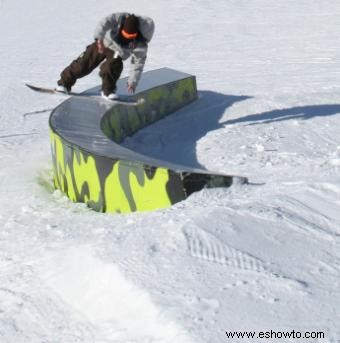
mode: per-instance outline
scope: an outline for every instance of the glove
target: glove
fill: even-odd
[[[130,94],[131,94],[135,93],[136,85],[134,84],[129,84],[129,82],[127,85],[127,89]]]

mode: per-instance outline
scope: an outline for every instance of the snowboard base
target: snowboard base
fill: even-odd
[[[132,99],[128,96],[124,96],[120,95],[117,99],[113,99],[113,100],[103,98],[101,95],[88,93],[68,92],[60,92],[53,88],[44,87],[36,86],[31,84],[25,83],[25,87],[26,86],[32,90],[38,92],[48,94],[60,95],[65,96],[70,96],[86,98],[90,98],[98,100],[101,100],[114,103],[118,103],[135,106],[143,104],[146,100],[144,98],[140,98],[136,100]]]

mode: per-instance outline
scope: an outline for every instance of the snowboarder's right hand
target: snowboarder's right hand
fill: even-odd
[[[135,93],[136,85],[134,84],[127,83],[127,89],[130,94],[131,94]]]
[[[98,53],[102,54],[103,52],[104,54],[105,47],[102,39],[98,39],[96,42]]]

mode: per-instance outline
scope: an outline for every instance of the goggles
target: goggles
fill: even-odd
[[[130,40],[135,39],[136,39],[138,35],[137,31],[136,33],[129,33],[122,29],[121,32],[122,36],[126,39]]]

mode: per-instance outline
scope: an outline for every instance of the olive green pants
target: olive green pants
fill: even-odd
[[[67,67],[62,71],[60,79],[57,84],[65,87],[70,91],[73,85],[76,83],[77,79],[81,78],[91,73],[94,69],[100,65],[100,75],[102,79],[102,90],[105,95],[108,95],[116,90],[116,83],[122,73],[123,67],[123,63],[121,57],[114,58],[114,51],[106,48],[103,53],[99,53],[95,41],[93,44],[89,45],[83,53]]]

